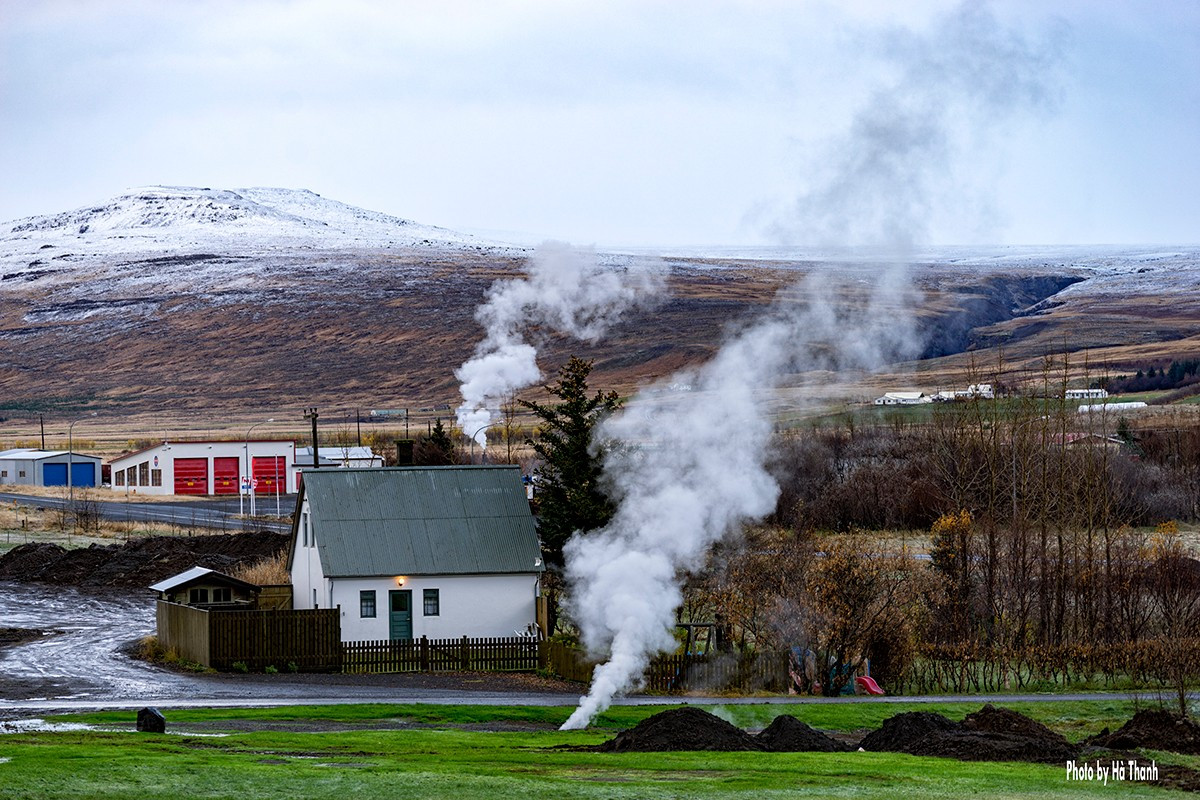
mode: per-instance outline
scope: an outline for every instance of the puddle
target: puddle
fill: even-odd
[[[8,734],[38,732],[69,732],[98,730],[93,726],[81,723],[54,723],[34,718],[35,719],[13,720],[0,722],[0,734]]]
[[[7,757],[0,757],[0,764],[2,764],[7,763],[11,761],[11,759]]]

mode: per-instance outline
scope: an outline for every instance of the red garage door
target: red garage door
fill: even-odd
[[[253,476],[257,481],[257,486],[254,491],[258,494],[286,494],[286,459],[282,456],[277,457],[253,457]]]
[[[174,468],[174,493],[184,495],[204,495],[208,493],[208,470],[206,458],[175,458],[173,462]]]
[[[239,469],[240,459],[236,457],[215,457],[213,461],[214,475],[214,494],[220,495],[225,494],[238,494],[239,480],[240,474]]]

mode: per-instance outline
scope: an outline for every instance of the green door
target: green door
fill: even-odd
[[[395,640],[407,640],[412,639],[412,617],[411,590],[393,590],[389,592],[390,624],[390,639]]]

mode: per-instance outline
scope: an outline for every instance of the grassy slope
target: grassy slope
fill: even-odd
[[[595,744],[661,708],[618,708],[601,718],[597,730],[563,733],[552,729],[507,733],[442,728],[324,733],[253,732],[218,738],[181,735],[160,736],[119,732],[30,733],[0,737],[0,779],[4,797],[95,798],[416,797],[495,798],[752,797],[1014,797],[1111,797],[1115,788],[1066,782],[1061,766],[971,763],[879,753],[815,754],[714,753],[608,754],[559,749],[555,746]],[[496,720],[558,723],[569,709],[408,706],[345,706],[262,710],[192,710],[167,712],[171,728],[186,729],[188,721],[212,723],[227,719],[314,720],[348,723],[400,718],[416,723],[447,725]],[[833,704],[786,708],[755,706],[717,709],[739,724],[758,727],[779,711],[791,712],[819,726],[847,730],[873,726],[905,705]],[[1021,708],[1075,737],[1128,717],[1132,707],[1122,700],[1086,703],[1030,704]],[[1164,790],[1124,783],[1119,796],[1167,797]],[[76,716],[98,724],[130,723],[130,713]],[[960,718],[977,704],[920,705]]]

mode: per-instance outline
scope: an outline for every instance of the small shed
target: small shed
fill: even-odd
[[[210,610],[255,608],[260,590],[258,586],[208,568],[197,566],[148,587],[159,594],[159,600]]]

